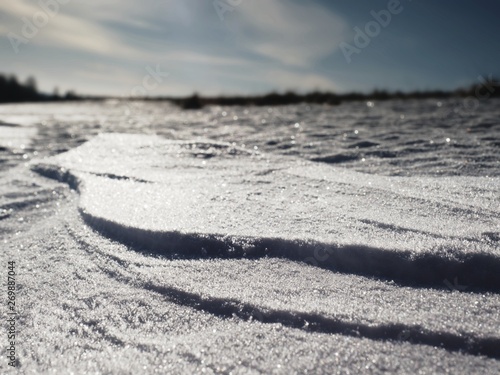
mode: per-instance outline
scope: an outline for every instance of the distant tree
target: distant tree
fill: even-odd
[[[77,94],[72,90],[68,90],[65,95],[64,98],[66,100],[77,100],[78,98]]]
[[[192,96],[185,99],[181,102],[181,107],[184,109],[199,109],[203,107],[203,104],[200,99],[199,95],[195,92]]]
[[[30,76],[29,76],[26,81],[25,84],[26,87],[34,92],[38,91],[37,90],[37,83],[34,77]]]
[[[4,103],[9,102],[15,102],[38,101],[43,99],[43,96],[37,92],[36,83],[35,79],[33,77],[29,77],[24,84],[19,83],[18,78],[14,75],[7,76],[0,75],[0,102]]]

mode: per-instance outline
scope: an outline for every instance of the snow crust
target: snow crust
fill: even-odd
[[[18,321],[17,350],[21,368],[10,372],[0,360],[0,373],[60,374],[217,373],[249,374],[358,373],[434,374],[439,373],[500,374],[498,230],[498,100],[485,101],[477,112],[463,116],[452,111],[459,103],[444,100],[440,108],[432,101],[353,103],[331,108],[319,106],[253,107],[210,107],[188,113],[159,103],[97,103],[93,102],[0,106],[0,221],[1,263],[16,260]],[[161,136],[108,134],[93,138],[100,132],[156,133]]]
[[[15,183],[1,185],[6,198],[18,190],[32,191],[27,197],[38,196],[37,209],[18,193],[10,205],[17,209],[4,220],[24,234],[6,237],[0,259],[16,260],[20,289],[18,295],[20,333],[18,351],[23,371],[37,374],[74,372],[99,374],[176,373],[296,374],[303,373],[343,374],[347,372],[372,373],[434,374],[443,372],[479,374],[500,372],[497,349],[499,341],[496,323],[499,319],[500,301],[498,293],[477,293],[467,289],[401,287],[392,282],[323,270],[305,263],[267,257],[259,259],[172,259],[147,255],[105,237],[88,227],[77,210],[78,195],[57,182],[34,175],[30,176],[17,169],[11,172],[18,176]],[[18,221],[20,215],[26,215],[30,220]]]
[[[121,134],[104,134],[77,148],[34,165],[34,170],[46,175],[68,180],[81,191],[80,212],[88,224],[114,239],[131,245],[140,250],[175,257],[259,257],[264,255],[288,258],[339,271],[381,277],[407,284],[442,285],[444,279],[459,280],[473,288],[500,291],[500,248],[498,240],[500,229],[500,178],[474,177],[409,178],[371,175],[295,159],[250,152],[228,144],[205,141],[171,141],[152,136]]]

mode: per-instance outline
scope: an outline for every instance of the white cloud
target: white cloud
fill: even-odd
[[[72,15],[68,12],[73,5],[71,2],[67,4],[59,4],[59,8],[58,12],[51,16],[45,26],[40,27],[36,35],[29,38],[29,42],[34,44],[76,50],[98,54],[122,57],[133,56],[136,52],[125,44],[115,35],[105,28],[95,23],[90,20]],[[23,17],[31,22],[36,14],[43,12],[42,8],[36,3],[28,2],[25,0],[17,0],[7,3],[4,2],[0,3],[0,9],[9,19],[8,31],[24,37],[22,31],[25,24]]]
[[[165,54],[162,60],[167,61],[173,61],[180,62],[197,64],[214,65],[225,65],[240,66],[251,65],[250,61],[240,58],[217,56],[209,54],[205,54],[197,52],[185,50],[179,50],[177,51],[172,51]]]
[[[38,48],[27,48],[16,56],[11,50],[0,52],[0,61],[14,63],[18,72],[36,74],[45,87],[69,84],[81,93],[128,93],[129,87],[142,78],[146,66],[159,64],[172,74],[166,85],[159,88],[169,94],[187,93],[194,89],[204,93],[224,92],[247,93],[256,90],[288,89],[303,90],[319,89],[324,90],[337,89],[335,83],[315,71],[315,62],[335,51],[347,28],[345,23],[339,16],[316,4],[277,0],[244,0],[227,18],[227,23],[221,23],[211,2],[176,0],[165,0],[145,4],[130,0],[88,0],[84,2],[74,0],[60,6],[60,12],[29,41]],[[38,1],[22,0],[0,1],[0,11],[4,15],[0,33],[11,31],[20,35],[23,24],[22,17],[32,18],[40,9]],[[67,62],[68,56],[75,56],[70,67]]]
[[[318,5],[310,2],[304,3],[294,3],[290,1],[278,0],[273,1],[259,0],[243,1],[240,6],[235,10],[239,17],[230,25],[234,30],[238,31],[248,47],[254,52],[288,65],[301,66],[309,66],[319,59],[327,56],[336,50],[348,31],[347,23],[341,17]]]

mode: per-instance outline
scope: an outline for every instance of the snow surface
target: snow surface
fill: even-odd
[[[249,121],[243,121],[240,135],[247,145],[230,140],[238,126],[210,122],[211,110],[170,115],[184,121],[183,140],[136,134],[104,134],[93,137],[96,129],[150,133],[150,127],[125,126],[116,104],[100,105],[88,104],[65,107],[25,106],[26,115],[39,117],[38,132],[22,150],[13,146],[5,151],[7,167],[0,171],[0,232],[3,238],[2,262],[15,259],[18,265],[19,361],[24,373],[326,373],[499,373],[500,272],[500,178],[494,162],[455,176],[453,150],[437,151],[446,155],[438,173],[425,173],[427,162],[410,177],[401,177],[383,163],[362,174],[366,166],[345,160],[350,169],[332,165],[331,153],[316,149],[312,154],[304,146],[299,154],[265,145],[276,128],[263,128],[263,134],[244,133]],[[295,121],[282,126],[303,129],[306,107],[290,106]],[[162,113],[157,105],[131,109],[153,126],[152,114]],[[17,116],[24,106],[0,108],[0,120]],[[323,108],[314,108],[320,119],[312,132],[327,134],[333,130],[322,130]],[[356,128],[362,133],[369,115],[363,113]],[[409,104],[407,116],[420,108],[421,104]],[[259,123],[269,111],[265,107],[253,123]],[[164,136],[178,125],[167,126],[163,117]],[[240,118],[255,109],[238,108]],[[404,166],[406,156],[393,158]],[[411,126],[400,130],[400,134],[411,133]],[[32,161],[22,165],[26,152]],[[247,146],[258,139],[258,147]]]
[[[143,250],[177,257],[207,255],[225,257],[281,256],[343,271],[396,279],[408,283],[442,284],[443,280],[456,277],[473,286],[496,291],[500,290],[500,248],[495,238],[500,232],[500,178],[470,178],[456,177],[416,179],[370,175],[294,159],[252,153],[228,144],[197,141],[169,141],[156,136],[117,134],[104,134],[71,151],[34,164],[33,170],[68,181],[82,193],[80,209],[85,220],[96,229],[124,243],[130,243]]]

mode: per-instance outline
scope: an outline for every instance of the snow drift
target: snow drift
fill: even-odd
[[[137,250],[177,258],[219,257],[228,258],[272,256],[291,259],[342,272],[378,277],[410,285],[428,285],[442,287],[448,283],[461,284],[473,289],[500,291],[500,179],[484,177],[450,177],[430,178],[393,177],[370,175],[306,161],[248,151],[229,144],[206,141],[171,141],[152,136],[104,134],[69,152],[33,164],[32,168],[41,174],[66,182],[81,192],[80,212],[86,223],[104,235],[131,246]]]

